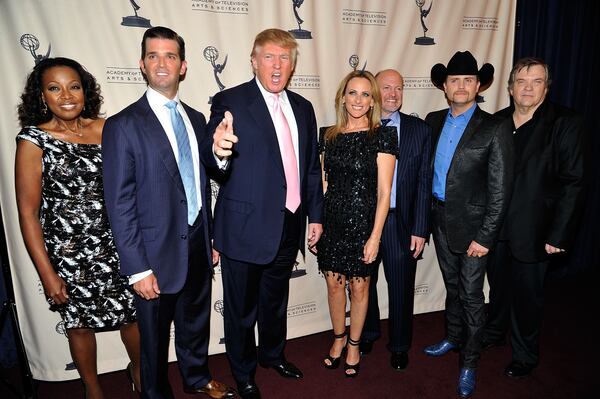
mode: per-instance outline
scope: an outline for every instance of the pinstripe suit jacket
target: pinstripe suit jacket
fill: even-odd
[[[104,190],[107,211],[121,263],[121,274],[128,275],[139,273],[151,268],[157,279],[162,293],[168,294],[180,292],[188,276],[189,252],[187,209],[185,192],[173,151],[166,135],[158,119],[152,110],[145,94],[140,99],[107,120],[103,130],[102,147]],[[212,213],[210,209],[210,189],[203,161],[211,166],[216,165],[214,158],[201,159],[199,171],[202,190],[202,203],[201,214],[206,242],[207,265],[212,265],[210,243],[208,239]],[[205,118],[201,113],[182,103],[193,126],[201,156],[203,146],[210,146],[213,142],[205,137]]]
[[[398,235],[400,241],[408,247],[411,235],[428,238],[429,234],[429,220],[431,193],[431,178],[432,178],[430,157],[432,132],[430,126],[420,119],[400,112],[399,152],[396,188],[396,210],[395,214],[397,219]]]

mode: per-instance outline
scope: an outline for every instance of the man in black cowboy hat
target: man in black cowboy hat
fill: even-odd
[[[445,92],[450,108],[427,114],[426,121],[433,129],[432,231],[438,259],[447,292],[446,301],[446,337],[440,342],[425,348],[425,353],[430,356],[442,356],[451,350],[460,348],[460,374],[457,391],[461,397],[469,397],[475,390],[476,370],[482,343],[482,335],[485,322],[483,286],[488,253],[496,241],[509,198],[513,173],[513,145],[509,124],[480,109],[476,102],[476,96],[481,89],[489,86],[493,79],[494,67],[490,64],[485,64],[478,70],[476,60],[469,51],[456,53],[450,60],[447,67],[438,63],[431,69],[431,78],[434,85]]]

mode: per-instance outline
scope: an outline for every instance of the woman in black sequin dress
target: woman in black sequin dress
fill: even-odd
[[[344,370],[347,377],[354,377],[358,374],[360,357],[358,346],[367,310],[370,276],[373,268],[378,266],[377,258],[380,240],[388,209],[397,148],[397,137],[395,128],[380,127],[381,107],[381,98],[374,76],[368,71],[354,71],[347,75],[341,82],[336,95],[336,125],[321,129],[320,137],[325,195],[324,232],[317,245],[319,269],[324,273],[327,283],[329,306],[335,340],[324,362],[326,368],[338,368],[344,347],[348,348]],[[346,281],[350,288],[350,330],[348,340],[345,333]]]
[[[139,336],[132,294],[126,278],[119,275],[119,261],[104,206],[102,177],[101,140],[104,119],[98,117],[102,99],[96,79],[77,62],[67,58],[48,58],[37,64],[29,76],[18,109],[22,131],[18,134],[15,170],[16,193],[21,229],[25,244],[38,271],[50,308],[59,312],[67,330],[71,354],[86,389],[86,398],[103,398],[97,375],[95,330],[119,329],[131,361],[128,372],[139,388]]]

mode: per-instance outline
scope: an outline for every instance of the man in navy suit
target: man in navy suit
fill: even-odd
[[[430,189],[431,179],[430,171],[431,129],[425,122],[417,118],[400,112],[403,98],[403,79],[399,72],[390,69],[381,71],[375,76],[382,95],[382,125],[395,126],[398,131],[399,154],[393,181],[390,208],[381,240],[383,265],[388,287],[389,307],[389,342],[387,348],[391,353],[390,364],[394,370],[404,370],[408,364],[408,351],[411,345],[415,278],[417,261],[422,253],[428,233],[428,225],[431,193]],[[374,341],[381,337],[377,289],[378,271],[372,277],[369,293],[369,305],[360,346],[361,354],[370,353]]]
[[[257,365],[273,368],[283,377],[302,378],[302,372],[284,357],[289,280],[299,249],[304,251],[306,220],[308,215],[308,245],[313,248],[321,234],[323,192],[317,145],[316,119],[311,103],[297,94],[285,89],[295,66],[298,42],[287,32],[279,29],[267,29],[256,36],[251,57],[255,77],[248,82],[216,94],[213,98],[208,131],[214,133],[214,153],[229,163],[223,176],[215,210],[214,245],[221,255],[224,301],[224,319],[226,348],[239,393],[244,398],[261,398],[254,379]],[[254,328],[258,322],[259,347],[256,351]]]
[[[169,28],[155,27],[147,30],[142,40],[140,67],[148,83],[148,90],[139,100],[107,120],[104,129],[102,145],[106,207],[121,263],[121,273],[128,276],[136,294],[136,307],[141,338],[141,381],[143,398],[174,398],[169,384],[167,366],[171,324],[175,323],[175,346],[185,392],[204,393],[213,398],[231,398],[236,394],[231,388],[212,379],[207,365],[212,269],[213,259],[210,244],[210,191],[204,164],[216,165],[214,156],[202,158],[204,145],[211,146],[210,140],[206,140],[204,115],[181,102],[178,96],[179,81],[186,74],[185,47],[183,39]]]

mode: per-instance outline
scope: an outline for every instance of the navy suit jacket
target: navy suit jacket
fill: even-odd
[[[278,251],[282,236],[285,212],[286,184],[283,166],[275,129],[267,106],[256,82],[253,80],[216,94],[213,98],[208,131],[212,133],[223,118],[225,111],[233,113],[233,129],[239,140],[230,159],[229,167],[220,181],[221,185],[215,208],[214,221],[214,247],[229,258],[249,263],[268,264],[274,259]],[[304,252],[306,215],[310,223],[322,223],[323,195],[320,166],[317,145],[317,131],[315,114],[311,103],[296,93],[286,91],[298,127],[299,169],[301,200],[301,227],[299,247]]]
[[[400,112],[399,150],[396,189],[396,208],[395,213],[399,238],[404,247],[409,247],[411,235],[425,238],[429,237],[429,216],[431,205],[431,165],[430,161],[432,132],[430,126],[420,119]]]
[[[106,121],[103,131],[102,147],[104,186],[106,206],[121,264],[121,275],[133,275],[151,268],[157,279],[161,292],[166,294],[179,292],[185,283],[188,269],[188,229],[186,196],[174,153],[165,132],[149,104],[145,94],[140,99]],[[203,162],[215,163],[214,158],[202,159],[202,145],[209,145],[205,132],[206,122],[202,114],[183,104],[196,134],[201,159],[199,172],[202,196],[202,206],[201,213],[206,241],[207,263],[212,266],[210,255],[209,230],[211,221],[210,202],[210,190]]]

